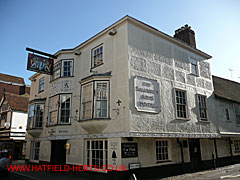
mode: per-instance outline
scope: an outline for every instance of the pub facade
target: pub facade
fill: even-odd
[[[113,177],[125,179],[131,173],[135,173],[138,178],[160,177],[207,168],[213,167],[213,162],[217,157],[220,166],[221,157],[228,158],[230,145],[233,149],[233,144],[229,144],[229,138],[223,140],[219,131],[219,126],[222,126],[215,117],[216,108],[214,91],[210,66],[211,56],[201,51],[196,48],[195,33],[188,24],[175,31],[174,38],[146,24],[129,16],[126,16],[99,33],[73,49],[64,49],[55,53],[53,71],[52,75],[48,75],[37,73],[30,77],[31,83],[30,103],[29,107],[27,147],[26,159],[33,163],[41,163],[79,165],[95,165],[105,170],[110,164],[114,167],[125,165],[128,172],[115,172],[122,175]],[[108,178],[113,172],[104,173]]]

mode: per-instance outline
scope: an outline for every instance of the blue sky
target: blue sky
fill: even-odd
[[[199,1],[189,0],[147,0],[121,0],[117,1],[109,0],[93,0],[89,1],[79,0],[6,0],[0,0],[0,59],[1,63],[0,68],[0,72],[18,76],[24,77],[26,83],[30,84],[29,77],[35,73],[26,70],[27,56],[26,47],[32,48],[53,54],[61,49],[72,48],[78,45],[126,15],[129,15],[152,26],[169,35],[173,35],[175,30],[185,24],[189,24],[195,32],[196,36],[197,48],[213,56],[211,60],[211,66],[212,74],[240,82],[240,0],[203,0]],[[232,69],[232,78],[229,69]]]

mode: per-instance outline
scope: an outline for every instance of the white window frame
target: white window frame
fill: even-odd
[[[74,67],[73,60],[62,60],[62,66],[61,73],[61,77],[72,77],[73,75],[73,69]],[[64,67],[64,62],[71,62],[71,66],[66,66],[71,69],[66,72],[70,72],[70,74],[64,75],[64,71],[65,73],[64,69],[65,65]]]
[[[155,155],[157,163],[160,162],[162,162],[171,161],[170,146],[170,141],[166,139],[156,139],[155,142]],[[167,147],[167,151],[166,149]],[[161,158],[163,159],[160,159]]]
[[[71,112],[72,106],[71,108],[72,104],[71,106],[72,102],[72,94],[60,94],[59,103],[59,113],[58,118],[59,116],[58,120],[58,124],[70,124],[71,122]],[[62,110],[66,110],[65,111],[65,114],[68,110],[69,112],[68,122],[63,122],[61,121],[62,117]],[[64,108],[62,109],[62,102],[64,98],[70,98],[69,108],[67,109],[68,108]]]
[[[88,139],[86,140],[85,141],[85,164],[88,165],[96,165],[100,166],[98,168],[100,169],[102,166],[105,171],[108,165],[108,140],[106,139]],[[102,141],[102,145],[103,147],[104,148],[100,149],[100,144],[97,142],[99,142]],[[100,156],[100,151],[104,152],[103,153],[102,159]],[[97,155],[98,153],[100,158],[97,157]],[[99,162],[102,161],[102,163]],[[98,151],[99,153],[96,152]],[[94,162],[95,160],[95,164]]]
[[[44,91],[45,87],[45,77],[43,77],[39,79],[39,93],[43,91]]]
[[[198,62],[195,58],[191,57],[190,58],[189,60],[190,64],[190,70],[191,74],[198,76],[199,74],[198,66]],[[193,67],[195,70],[195,72],[193,72]]]
[[[184,120],[188,120],[189,115],[188,112],[188,106],[187,99],[188,101],[187,95],[187,91],[185,90],[175,88],[174,91],[175,108],[175,111],[176,119]],[[176,91],[184,92],[185,94],[185,104],[178,103],[177,100],[177,95]],[[185,107],[186,117],[182,117],[178,116],[178,105],[182,106],[185,105]]]
[[[104,48],[103,44],[101,44],[97,46],[91,50],[91,60],[92,64],[91,68],[94,68],[99,66],[103,64],[104,62]],[[99,62],[95,64],[95,60],[98,61],[99,61]],[[99,59],[99,60],[96,59],[100,58]]]
[[[207,96],[199,94],[197,94],[198,112],[199,110],[199,120],[202,121],[208,121],[208,115],[207,100]],[[200,116],[202,115],[202,109],[204,111],[203,113],[205,114],[205,118]],[[199,98],[201,98],[201,101],[199,101]]]
[[[37,103],[35,104],[30,104],[29,108],[28,117],[28,129],[41,128],[43,128],[44,117],[45,111],[45,104],[43,103]],[[41,110],[41,105],[42,107],[42,114],[41,111],[38,111],[37,110],[37,106],[40,106],[40,110]],[[41,121],[36,122],[36,120],[39,118],[41,118]],[[41,124],[41,126],[36,126],[36,124]]]
[[[240,140],[234,140],[233,143],[234,144],[234,148],[235,152],[240,152]]]
[[[109,100],[109,82],[107,81],[95,81],[94,88],[95,89],[94,92],[95,92],[94,97],[94,118],[98,119],[99,118],[108,118]],[[106,84],[106,99],[97,99],[98,95],[98,88],[97,90],[98,84]],[[106,109],[106,116],[98,116],[97,111],[100,110],[100,111],[104,109]],[[105,102],[106,102],[106,108],[98,108],[97,106],[98,102]],[[104,104],[102,103],[101,103],[100,107],[101,106]]]
[[[31,161],[39,162],[40,152],[40,141],[32,141],[31,144],[31,152],[30,157]],[[36,156],[37,154],[37,158],[35,158]]]
[[[110,84],[109,80],[95,80],[82,85],[81,92],[81,120],[96,119],[108,119],[109,117],[109,105],[110,99],[109,88],[109,84]],[[104,84],[102,83],[106,84],[106,99],[102,100],[98,99],[98,88],[97,90],[98,84],[102,84],[100,83]],[[97,112],[99,109],[97,106],[98,102],[100,102],[101,101],[106,101],[106,108],[101,108],[103,109],[101,110],[106,109],[106,116],[99,116],[98,117]],[[91,92],[89,92],[86,94],[90,94],[89,100],[87,101],[83,98],[85,97],[84,93],[86,93],[84,87],[90,86],[89,91],[91,88]],[[85,115],[84,113],[86,113],[85,108],[88,107],[88,111],[90,111],[90,115],[91,117]],[[85,105],[85,104],[89,103],[90,105],[90,107]]]
[[[240,107],[236,107],[235,110],[236,124],[238,126],[240,126]]]
[[[226,120],[229,121],[230,121],[230,115],[229,108],[225,108],[225,112]]]

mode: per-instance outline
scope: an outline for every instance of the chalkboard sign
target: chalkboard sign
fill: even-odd
[[[121,143],[122,158],[125,158],[138,157],[138,152],[137,143]]]

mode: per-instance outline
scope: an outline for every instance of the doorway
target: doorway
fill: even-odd
[[[65,147],[66,143],[66,140],[54,140],[52,141],[51,142],[51,158],[50,160],[51,164],[63,165],[66,164],[66,151]]]
[[[200,139],[189,139],[189,148],[191,169],[193,172],[196,171],[200,170],[201,168],[201,154],[200,143]]]

